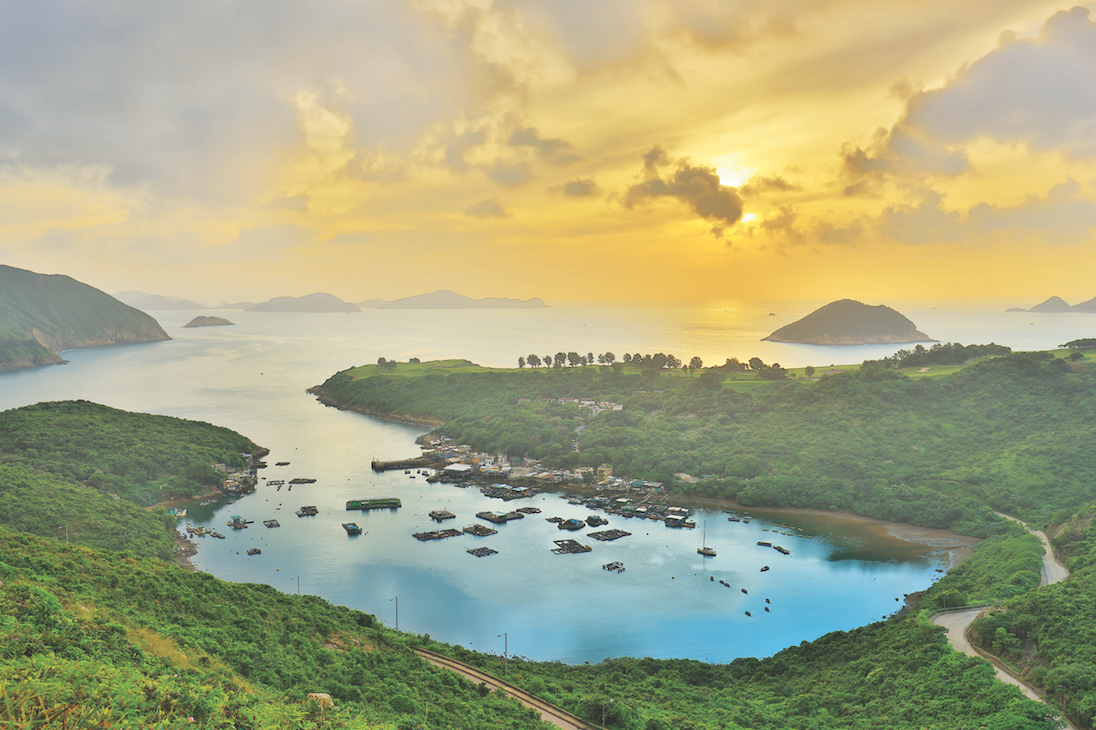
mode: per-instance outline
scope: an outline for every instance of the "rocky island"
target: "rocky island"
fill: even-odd
[[[188,328],[193,327],[220,326],[236,324],[224,318],[212,316],[198,316],[182,327]]]
[[[64,275],[44,275],[0,264],[0,370],[16,370],[66,362],[57,351],[103,345],[144,343],[171,339],[154,318],[97,289]]]
[[[898,344],[920,342],[935,342],[932,338],[917,330],[913,322],[898,312],[884,305],[869,306],[855,300],[843,299],[826,305],[797,321],[775,331],[763,340],[775,342],[824,345]]]

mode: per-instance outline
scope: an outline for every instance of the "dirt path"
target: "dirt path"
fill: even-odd
[[[941,613],[932,617],[931,621],[935,624],[946,628],[948,640],[952,647],[968,656],[985,658],[993,665],[996,676],[1003,682],[1019,687],[1024,694],[1031,699],[1042,702],[1046,701],[1034,689],[1013,675],[1007,666],[996,657],[973,646],[967,638],[967,631],[975,619],[988,609],[984,607],[975,607],[968,609]],[[1045,533],[1031,529],[1026,523],[1008,515],[997,513],[1001,517],[1017,522],[1040,539],[1044,548],[1043,567],[1041,571],[1040,587],[1064,581],[1069,575],[1068,571],[1055,557]],[[1078,730],[1068,719],[1062,716],[1062,720],[1069,730]]]
[[[492,689],[500,690],[527,706],[539,712],[542,720],[564,730],[605,730],[600,726],[589,723],[574,715],[496,677],[476,668],[432,651],[421,649],[413,649],[417,654],[436,666],[456,672],[476,684],[484,684]]]

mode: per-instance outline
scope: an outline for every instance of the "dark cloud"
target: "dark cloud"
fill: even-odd
[[[629,188],[624,197],[624,206],[630,208],[660,198],[669,197],[686,204],[700,217],[713,222],[720,228],[732,225],[742,219],[743,203],[735,188],[722,185],[714,168],[692,165],[687,158],[680,159],[664,175],[661,169],[671,165],[669,157],[661,147],[657,145],[642,155],[645,179]]]
[[[511,146],[533,148],[540,157],[549,158],[557,152],[570,147],[570,143],[560,138],[542,138],[535,126],[516,130],[511,135],[507,144]]]
[[[598,192],[598,186],[596,182],[593,178],[579,179],[571,180],[564,184],[561,189],[564,194],[571,197],[590,197],[594,195]]]
[[[790,192],[800,190],[800,186],[791,182],[780,176],[772,176],[754,175],[743,185],[738,188],[738,193],[744,197],[750,197],[770,192]]]
[[[527,165],[521,163],[511,165],[496,161],[486,172],[487,177],[493,182],[503,187],[511,189],[522,187],[530,178],[530,172]]]
[[[496,199],[486,199],[479,202],[465,210],[464,215],[471,217],[483,219],[493,218],[496,219],[505,219],[511,216]]]
[[[486,134],[481,130],[467,130],[453,139],[446,148],[444,157],[446,165],[452,170],[461,173],[466,172],[469,166],[465,159],[465,155],[469,150],[486,142]]]
[[[1096,203],[1086,196],[1082,185],[1070,179],[1051,189],[1044,199],[1032,196],[1015,206],[1005,207],[983,203],[973,206],[969,212],[968,230],[974,234],[1020,237],[1036,236],[1048,242],[1058,244],[1072,244],[1092,240],[1093,231],[1096,227]]]

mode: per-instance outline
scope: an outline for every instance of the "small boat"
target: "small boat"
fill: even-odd
[[[742,590],[741,588],[741,592],[745,594],[749,594],[748,593],[747,589],[743,588]]]
[[[760,572],[765,572],[771,569],[770,568],[768,565],[764,566],[760,569]]]
[[[704,535],[702,539],[702,545],[703,546],[697,549],[697,553],[703,555],[703,556],[714,557],[716,556],[716,552],[714,548],[708,547],[704,544],[706,541],[706,520],[704,526]]]
[[[257,555],[261,554],[261,549],[257,548],[252,548],[247,550],[247,554],[250,555]]]
[[[747,616],[751,616],[751,613],[749,611],[745,611],[745,615]]]
[[[767,541],[758,541],[756,544],[760,546],[768,547],[772,547],[772,543]]]

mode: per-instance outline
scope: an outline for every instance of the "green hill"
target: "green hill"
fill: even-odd
[[[56,351],[112,344],[128,344],[168,340],[168,335],[152,317],[123,303],[99,290],[63,275],[43,275],[0,264],[0,370],[12,370],[64,362]]]
[[[830,303],[795,322],[779,329],[763,339],[769,341],[804,344],[831,345],[891,344],[934,341],[929,337],[917,330],[913,322],[896,311],[883,305],[869,306],[853,300],[844,299]]]

